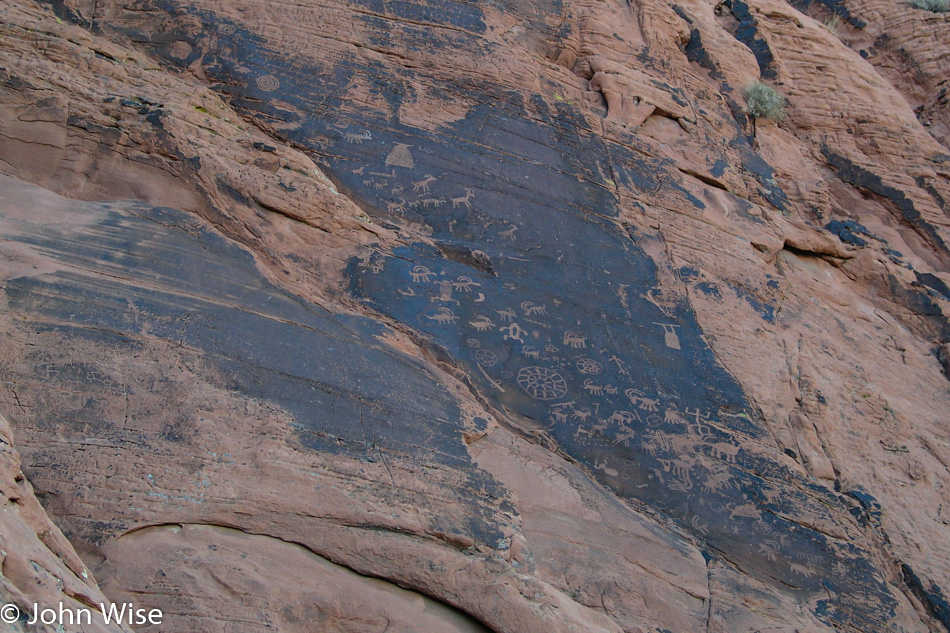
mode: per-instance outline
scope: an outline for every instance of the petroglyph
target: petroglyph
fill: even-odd
[[[490,368],[496,365],[498,361],[497,355],[489,350],[483,349],[479,349],[475,354],[476,361],[479,365]]]
[[[523,344],[524,342],[523,337],[528,333],[517,322],[513,322],[510,326],[500,328],[500,332],[507,332],[504,337],[504,340],[513,340]]]
[[[586,379],[583,384],[583,388],[591,395],[603,395],[604,387],[600,385],[593,383],[592,379]]]
[[[413,193],[429,193],[429,185],[437,180],[435,177],[427,173],[422,181],[413,182]]]
[[[383,180],[378,182],[374,183],[373,188],[376,190],[380,190],[385,188],[389,186],[388,182],[387,180]]]
[[[664,340],[667,347],[672,349],[679,350],[681,349],[680,341],[676,333],[675,328],[680,327],[678,324],[658,323],[654,322],[654,324],[662,327],[664,331]]]
[[[431,277],[436,276],[437,275],[423,265],[416,265],[410,273],[413,281],[419,283],[431,283]]]
[[[473,287],[480,287],[482,284],[474,282],[469,276],[459,276],[452,284],[453,288],[461,292],[471,292]]]
[[[477,365],[479,370],[493,388],[494,388],[500,392],[505,393],[505,390],[501,384],[497,381],[491,378],[484,369],[481,365]]]
[[[503,240],[505,239],[513,241],[516,239],[515,234],[518,230],[519,227],[512,225],[507,229],[500,232],[499,235]]]
[[[370,131],[364,129],[357,132],[353,132],[349,131],[344,133],[344,140],[348,143],[362,144],[364,140],[372,140],[372,135]]]
[[[528,395],[537,400],[545,401],[559,398],[565,395],[568,389],[565,379],[555,370],[537,366],[531,366],[520,369],[517,376],[517,382]]]
[[[546,306],[542,305],[537,305],[529,301],[521,303],[521,307],[524,312],[526,316],[547,315]]]
[[[729,463],[736,463],[736,458],[740,448],[740,446],[726,443],[720,442],[708,445],[713,457],[717,459],[723,460]]]
[[[730,474],[726,472],[719,472],[711,475],[704,480],[701,487],[705,493],[716,493],[733,487],[733,480]]]
[[[569,331],[564,333],[563,344],[575,349],[583,348],[587,347],[586,337],[580,336],[579,334]]]
[[[688,490],[692,488],[693,484],[690,475],[691,464],[678,458],[671,459],[657,459],[663,465],[664,471],[671,474],[684,486],[684,490]]]
[[[272,75],[264,75],[256,78],[256,84],[259,89],[263,91],[268,92],[278,89],[280,84],[278,78]]]
[[[406,202],[404,198],[399,198],[398,201],[389,201],[385,203],[386,209],[388,213],[398,215],[405,213],[405,206]]]
[[[517,314],[511,308],[507,308],[504,310],[496,310],[503,322],[513,322],[514,319],[517,318]]]
[[[474,197],[474,191],[469,188],[465,188],[466,195],[461,197],[455,197],[451,198],[453,208],[458,208],[460,205],[464,204],[466,208],[471,208],[470,200]]]
[[[435,302],[454,303],[459,306],[459,301],[452,297],[453,290],[452,283],[449,281],[444,280],[433,282],[440,289],[438,294],[430,298],[430,302]]]
[[[396,144],[393,150],[390,151],[385,160],[385,165],[397,166],[409,169],[413,169],[415,165],[414,160],[410,151],[411,145],[401,144]]]
[[[584,374],[595,376],[604,370],[603,366],[594,359],[584,357],[586,358],[580,358],[575,365],[578,371]]]
[[[231,35],[235,33],[236,29],[234,25],[227,24],[223,24],[218,27],[218,32],[223,35]]]
[[[619,358],[615,355],[612,355],[609,359],[609,361],[615,363],[617,367],[619,375],[624,376],[629,376],[629,372],[626,368],[626,364]]]
[[[443,307],[437,309],[436,313],[433,315],[423,315],[428,319],[436,322],[441,325],[454,324],[458,318],[450,309]]]
[[[364,175],[364,172],[366,167],[365,165],[358,168],[351,170],[351,173],[355,175]]]
[[[468,323],[479,332],[483,332],[491,330],[495,325],[489,318],[482,315],[475,315],[474,319]]]
[[[419,200],[424,208],[429,208],[430,206],[438,208],[445,204],[446,200],[443,196],[438,198],[427,198]]]
[[[540,352],[534,347],[529,345],[525,345],[522,349],[522,353],[525,357],[535,359],[540,359]]]

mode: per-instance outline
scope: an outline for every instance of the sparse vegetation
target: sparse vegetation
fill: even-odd
[[[784,103],[784,97],[771,87],[758,81],[754,81],[745,88],[744,95],[750,115],[754,118],[764,118],[776,121],[781,121],[785,118]]]
[[[834,14],[829,18],[823,21],[824,26],[829,30],[832,34],[837,35],[844,22],[839,14]]]
[[[950,0],[911,0],[911,5],[916,8],[929,11],[936,13],[944,13],[950,11]]]

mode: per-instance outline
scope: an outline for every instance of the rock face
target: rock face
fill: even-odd
[[[950,327],[949,112],[943,75],[950,49],[947,15],[879,3],[702,2],[377,0],[276,3],[241,0],[8,0],[0,9],[0,409],[12,423],[25,468],[46,511],[69,539],[47,547],[68,569],[90,568],[107,598],[164,611],[164,631],[950,631]],[[785,122],[751,121],[744,110],[742,88],[761,77],[787,96]],[[30,524],[4,526],[4,547],[28,559],[43,511]],[[844,20],[836,33],[819,22],[833,13]],[[34,601],[60,600],[50,589]]]

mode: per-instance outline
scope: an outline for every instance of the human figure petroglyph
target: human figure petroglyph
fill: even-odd
[[[474,195],[474,191],[470,188],[465,188],[466,195],[461,197],[455,197],[451,198],[453,208],[458,208],[459,206],[464,204],[466,208],[471,208],[470,200]]]
[[[603,386],[593,383],[592,379],[586,379],[583,384],[583,388],[591,395],[603,395]]]
[[[372,140],[372,135],[370,131],[364,129],[357,132],[344,132],[344,138],[347,143],[351,143],[362,144],[364,140]]]
[[[482,315],[475,315],[475,318],[468,323],[473,327],[479,332],[484,332],[491,329],[496,326],[489,318]]]
[[[587,348],[586,338],[568,330],[564,335],[563,340],[563,344],[575,349],[583,348]]]
[[[504,337],[504,340],[513,340],[523,344],[524,342],[523,337],[528,333],[517,322],[513,322],[510,326],[500,328],[500,332],[507,332]]]
[[[537,305],[529,301],[521,303],[521,307],[524,312],[526,316],[546,315],[546,306],[542,305]]]
[[[507,322],[512,322],[517,316],[513,309],[507,308],[504,310],[496,310],[496,313],[498,313],[502,321]]]
[[[429,193],[429,185],[437,180],[435,177],[427,173],[422,181],[413,182],[413,189],[414,193]]]
[[[459,301],[452,297],[453,288],[450,281],[443,280],[433,282],[439,289],[439,293],[429,299],[432,302],[439,302],[454,303],[459,306]]]
[[[626,364],[619,358],[615,355],[612,355],[609,359],[610,362],[614,362],[617,367],[619,375],[624,376],[629,376],[629,373],[626,368]]]
[[[413,281],[419,283],[431,283],[431,277],[436,276],[437,275],[423,265],[416,265],[410,273]]]
[[[471,292],[473,287],[480,287],[482,284],[474,282],[469,276],[459,276],[452,284],[454,289],[463,292]]]

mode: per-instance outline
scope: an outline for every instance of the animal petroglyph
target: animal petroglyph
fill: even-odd
[[[390,191],[391,194],[394,195],[401,193],[404,191],[404,187],[401,183],[397,182],[393,186]]]
[[[584,357],[576,361],[576,367],[581,374],[590,375],[599,375],[602,371],[602,365],[598,362],[592,359]]]
[[[503,239],[514,241],[516,239],[515,234],[518,230],[519,227],[512,225],[507,229],[499,233],[499,236]]]
[[[268,92],[278,89],[280,84],[278,78],[272,75],[264,75],[256,78],[256,84],[260,90]]]
[[[366,166],[365,165],[358,168],[351,170],[351,173],[355,175],[364,175],[365,168]]]
[[[436,313],[433,315],[425,315],[425,318],[436,322],[441,325],[454,324],[458,317],[447,308],[443,307],[437,309]]]
[[[446,200],[443,196],[438,198],[426,198],[419,201],[422,204],[423,208],[429,208],[430,206],[438,208],[445,204]]]
[[[582,422],[586,423],[587,419],[592,415],[591,409],[587,407],[584,407],[579,409],[575,409],[572,414],[573,418],[581,421]]]
[[[674,329],[681,326],[673,324],[658,323],[654,322],[654,324],[662,327],[664,331],[664,340],[667,347],[672,349],[679,350],[681,349],[680,341]]]
[[[414,169],[415,163],[410,151],[411,145],[401,144],[397,144],[390,152],[385,159],[385,165],[397,166],[409,169]]]
[[[479,365],[490,368],[496,365],[498,361],[498,356],[489,350],[483,349],[479,349],[475,354],[476,361]]]
[[[591,395],[603,395],[604,390],[604,386],[593,383],[592,379],[586,379],[583,384],[583,388]]]
[[[736,463],[736,458],[740,448],[738,445],[719,442],[719,443],[708,444],[708,446],[713,457],[717,459],[723,460],[729,463]]]
[[[482,315],[477,315],[468,323],[479,332],[484,332],[492,329],[495,325],[489,318]]]
[[[526,316],[547,315],[546,306],[542,305],[537,305],[529,301],[521,303],[521,307]]]
[[[565,379],[555,370],[537,366],[523,367],[518,373],[517,380],[520,387],[534,399],[545,401],[559,398],[565,395],[568,389]]]
[[[663,466],[665,472],[670,473],[684,485],[686,490],[691,489],[693,484],[690,475],[690,464],[678,458],[668,460],[664,459],[658,460]]]
[[[540,352],[534,346],[527,345],[522,348],[522,353],[525,357],[535,359],[540,359]]]
[[[511,308],[507,308],[504,310],[496,310],[502,320],[506,322],[511,322],[518,316]]]
[[[437,275],[426,267],[421,265],[416,265],[410,273],[413,281],[419,283],[430,283],[432,277]]]
[[[373,185],[374,190],[380,190],[385,188],[388,187],[388,182],[385,180],[381,180],[383,181],[378,182]]]
[[[405,204],[406,202],[404,198],[399,198],[398,201],[388,201],[385,205],[388,213],[393,214],[401,214],[405,212]]]
[[[500,328],[500,332],[507,332],[503,338],[506,340],[513,340],[523,344],[524,342],[523,338],[528,332],[522,328],[518,323],[514,322],[509,326]]]
[[[425,177],[422,181],[413,182],[413,189],[414,193],[429,193],[429,186],[432,182],[437,181],[435,177],[427,173]]]
[[[564,333],[563,344],[575,349],[583,348],[587,348],[586,338],[576,333],[569,331]]]
[[[459,276],[452,284],[453,288],[461,292],[471,292],[473,287],[480,287],[482,284],[474,282],[469,276]]]
[[[710,475],[702,484],[702,488],[704,492],[709,493],[719,492],[723,490],[731,488],[733,485],[732,476],[725,472],[721,472]]]
[[[458,208],[459,206],[464,204],[466,208],[471,208],[470,200],[474,195],[474,191],[469,188],[465,188],[466,195],[461,197],[455,197],[451,198],[453,208]]]
[[[344,133],[344,140],[348,143],[362,144],[364,140],[372,140],[372,135],[370,131],[364,129],[357,132],[348,131]]]

